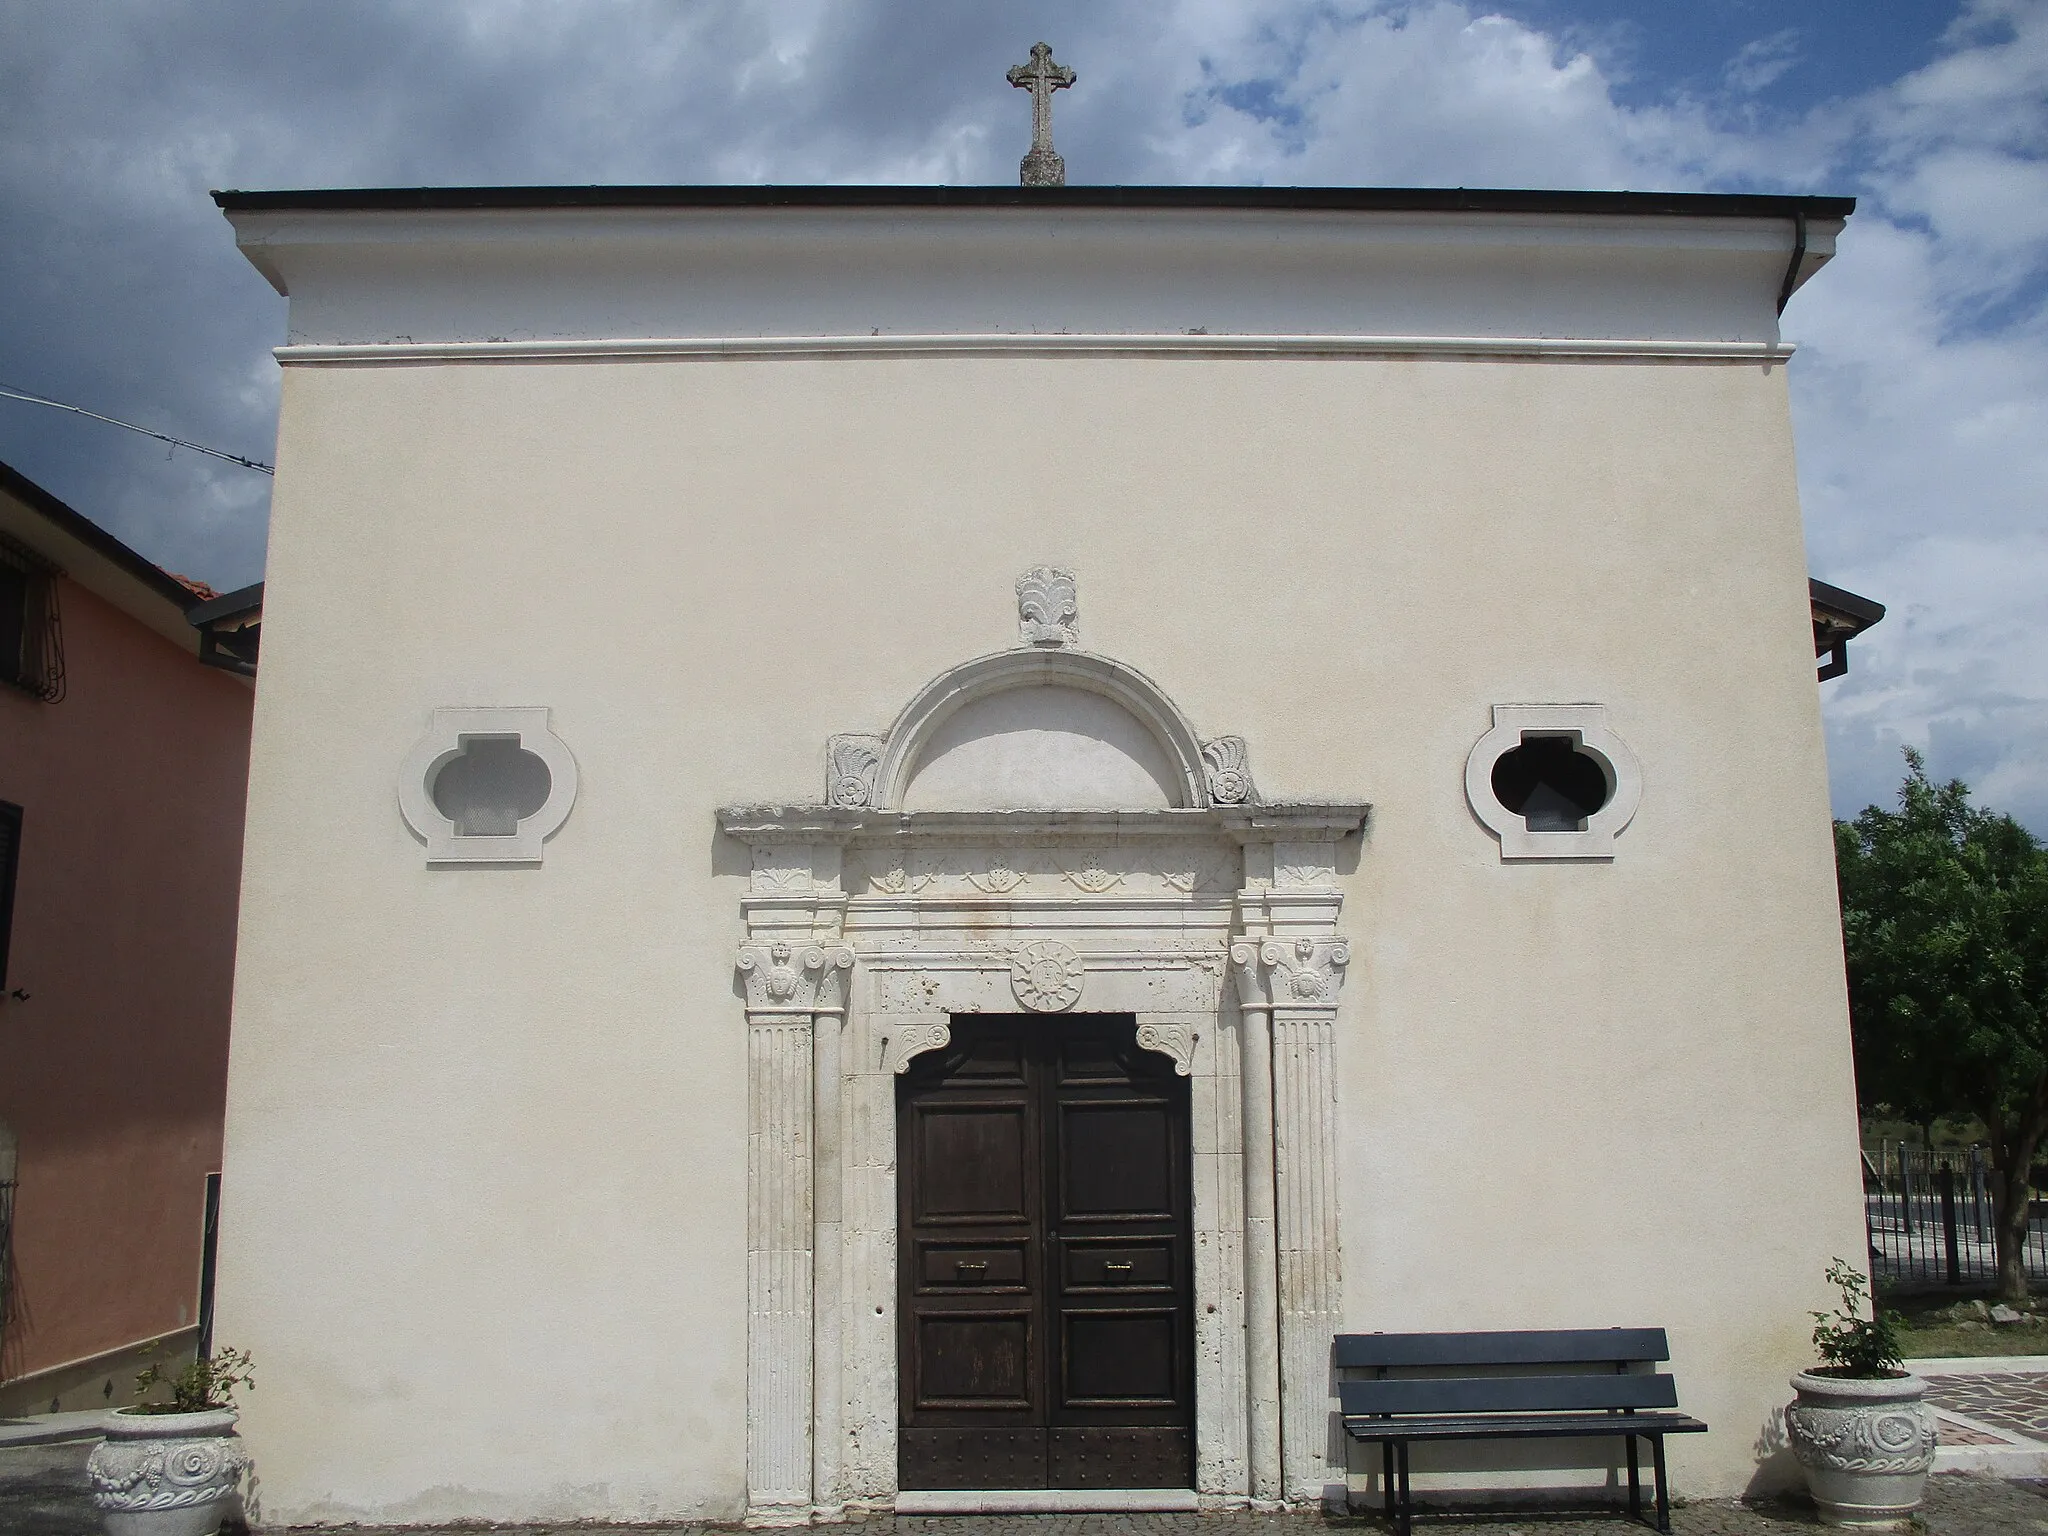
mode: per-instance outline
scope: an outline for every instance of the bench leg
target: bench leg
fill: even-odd
[[[1386,1518],[1391,1529],[1396,1511],[1395,1488],[1395,1454],[1393,1441],[1382,1441],[1383,1461],[1382,1478],[1383,1504]]]
[[[1651,1437],[1655,1483],[1657,1526],[1658,1532],[1667,1533],[1671,1531],[1663,1436],[1659,1434]]]
[[[1627,1451],[1627,1464],[1629,1487],[1629,1513],[1632,1520],[1640,1519],[1641,1512],[1639,1450],[1636,1436],[1632,1433],[1625,1436]]]
[[[1413,1512],[1412,1493],[1410,1483],[1410,1444],[1405,1440],[1400,1443],[1398,1452],[1399,1470],[1400,1512],[1398,1536],[1411,1536]]]

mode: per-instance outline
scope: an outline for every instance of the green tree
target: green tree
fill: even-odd
[[[1859,1094],[1864,1103],[1922,1120],[1964,1109],[1975,1113],[1988,1128],[1990,1161],[1998,1173],[1995,1228],[1999,1294],[2016,1301],[2028,1294],[2023,1259],[2035,1156],[2048,1134],[2048,850],[2010,816],[1974,808],[1964,783],[1930,781],[1921,755],[1910,749],[1896,812],[1870,806],[1852,822],[1836,823],[1836,838]]]

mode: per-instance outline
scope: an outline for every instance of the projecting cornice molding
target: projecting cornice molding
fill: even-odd
[[[1779,340],[1652,339],[1575,337],[1442,335],[1232,334],[1204,332],[1053,334],[1017,332],[718,337],[714,338],[654,337],[489,341],[293,343],[273,349],[281,365],[419,362],[557,362],[641,358],[689,359],[1039,355],[1211,358],[1394,358],[1416,356],[1686,361],[1749,364],[1782,362],[1794,355],[1795,344]]]

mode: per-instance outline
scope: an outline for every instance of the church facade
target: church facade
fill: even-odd
[[[1833,1256],[1864,1251],[1854,1098],[1808,597],[1777,310],[1826,259],[1852,205],[1824,198],[1250,189],[627,188],[220,194],[245,254],[291,300],[236,985],[216,1334],[261,1363],[244,1415],[265,1521],[721,1517],[796,1524],[865,1509],[1202,1507],[1366,1496],[1377,1457],[1348,1454],[1336,1417],[1329,1340],[1339,1330],[1666,1326],[1684,1404],[1713,1427],[1672,1450],[1678,1490],[1718,1496],[1791,1478],[1770,1434]],[[1435,1467],[1444,1484],[1612,1483],[1611,1449]]]

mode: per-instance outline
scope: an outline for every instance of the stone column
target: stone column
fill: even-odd
[[[814,1023],[820,993],[839,993],[837,980],[853,963],[850,949],[777,939],[742,945],[738,961],[747,990],[749,1122],[748,1129],[748,1453],[750,1523],[808,1523],[812,1503],[814,1183]],[[827,1018],[836,1031],[837,1005]]]
[[[1341,1447],[1332,1452],[1330,1344],[1342,1324],[1334,1043],[1338,996],[1351,948],[1335,929],[1342,901],[1335,874],[1336,840],[1346,828],[1288,823],[1285,807],[1249,814],[1237,834],[1245,841],[1246,879],[1238,899],[1241,934],[1230,947],[1243,1020],[1244,1047],[1248,1357],[1252,1374],[1253,1497],[1320,1500],[1344,1480]],[[1268,1349],[1277,1356],[1278,1443],[1274,1449],[1262,1403]]]
[[[1257,960],[1258,940],[1233,942],[1232,957],[1240,988],[1240,1052],[1243,1131],[1245,1318],[1248,1491],[1255,1504],[1273,1504],[1283,1497],[1281,1466],[1281,1383],[1277,1285],[1278,1267],[1275,1204],[1271,1012]]]
[[[840,941],[845,900],[840,884],[840,827],[823,824],[754,824],[730,813],[725,829],[750,843],[754,873],[741,904],[749,935],[736,957],[745,992],[748,1070],[748,1298],[747,1433],[748,1523],[758,1525],[806,1524],[811,1520],[820,1473],[813,1434],[819,1373],[837,1375],[836,1313],[820,1337],[818,1303],[837,1294],[837,1197],[818,1194],[819,1153],[835,1166],[838,1157],[836,1048],[853,955]],[[829,1075],[822,1074],[816,1044],[821,1028],[828,1036]],[[827,1482],[836,1481],[836,1465],[822,1465]]]

